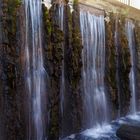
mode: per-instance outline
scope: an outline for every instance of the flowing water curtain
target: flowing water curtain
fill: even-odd
[[[62,69],[61,84],[61,90],[60,88],[61,92],[60,90],[61,93],[60,97],[61,95],[60,99],[61,97],[60,101],[61,103],[60,104],[61,114],[63,117],[63,112],[64,108],[63,110],[64,106],[64,99],[65,85],[65,78],[64,74],[65,72],[64,67],[65,69],[64,60],[64,43],[62,43],[63,54]],[[58,9],[59,19],[58,17],[59,23],[59,27],[64,33],[64,4],[60,2]]]
[[[82,76],[83,98],[85,114],[84,115],[84,120],[86,127],[91,127],[104,124],[107,123],[108,119],[108,114],[107,99],[105,91],[104,79],[105,69],[105,29],[104,16],[102,15],[97,16],[93,15],[88,12],[81,11],[80,14],[80,18],[81,30],[83,45],[84,46],[82,54],[83,67],[82,72]]]
[[[127,20],[129,21],[126,21],[126,32],[128,41],[129,51],[130,49],[131,66],[131,70],[129,76],[130,83],[131,97],[130,113],[135,114],[136,114],[137,110],[136,103],[137,105],[137,102],[136,97],[137,99],[136,90],[136,55],[135,48],[136,50],[135,46],[136,47],[135,39],[134,30],[135,26],[131,20]]]
[[[45,98],[45,81],[44,83],[45,72],[43,64],[43,60],[42,43],[42,7],[41,0],[24,0],[26,23],[25,46],[25,74],[26,88],[28,99],[28,103],[27,105],[29,109],[29,117],[28,136],[28,140],[45,140],[45,127],[46,127],[44,123],[45,122],[43,113],[44,109],[43,101]]]

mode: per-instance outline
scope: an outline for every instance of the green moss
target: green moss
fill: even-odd
[[[136,48],[136,80],[137,82],[136,81],[137,85],[137,91],[139,91],[140,89],[140,21],[135,21],[135,34]],[[140,95],[138,94],[137,98],[140,99]]]
[[[119,106],[118,99],[118,91],[116,75],[117,71],[115,70],[117,69],[116,62],[116,54],[115,39],[114,34],[115,36],[115,20],[116,22],[115,17],[117,16],[112,13],[108,13],[110,14],[106,17],[109,18],[109,21],[106,21],[106,50],[106,75],[105,77],[108,88],[108,89],[110,96],[113,106],[113,110],[112,115],[114,119],[116,115],[116,114],[118,111]]]
[[[49,43],[50,35],[51,37],[52,28],[50,18],[49,9],[48,11],[47,6],[46,8],[44,4],[42,5],[43,15],[43,22],[46,33],[46,38],[48,43]]]
[[[8,23],[9,21],[9,26],[11,26],[10,29],[11,29],[11,33],[15,34],[16,32],[16,21],[18,20],[16,20],[18,12],[18,8],[19,8],[21,4],[21,0],[8,0],[8,4],[7,2],[8,7],[7,12],[9,16],[8,21],[9,19]]]
[[[128,43],[125,30],[125,16],[124,16],[117,14],[110,13],[109,16],[109,18],[110,20],[106,22],[106,48],[107,46],[106,53],[106,63],[107,61],[106,68],[106,79],[109,90],[111,101],[112,99],[113,106],[113,110],[112,114],[114,114],[114,118],[117,114],[115,113],[118,113],[118,109],[119,109],[121,113],[120,115],[125,115],[127,112],[129,108],[128,108],[130,101],[129,79],[129,74],[131,65],[130,62],[130,54],[129,50]],[[117,44],[115,44],[115,36],[116,24],[117,26],[117,33],[118,35]],[[118,101],[122,100],[121,101],[121,102]],[[117,75],[118,77],[115,76]],[[116,49],[117,47],[117,51]],[[118,79],[118,83],[117,81]]]
[[[18,89],[21,89],[21,66],[19,54],[20,47],[18,43],[19,43],[21,38],[16,34],[19,33],[19,28],[20,28],[18,23],[19,11],[21,3],[21,1],[17,0],[4,0],[0,3],[2,4],[1,27],[2,25],[1,31],[2,29],[2,41],[0,46],[1,52],[2,53],[0,61],[1,61],[1,65],[3,76],[6,78],[2,79],[1,78],[3,88],[2,95],[4,105],[3,106],[3,118],[5,118],[3,121],[3,129],[5,134],[3,134],[5,138],[3,138],[8,140],[12,139],[17,139],[24,140],[25,138],[25,126],[24,117],[22,117],[23,111],[23,105],[20,101],[22,97],[22,92]]]
[[[60,109],[59,111],[60,101],[59,102],[60,93],[60,86],[61,80],[60,82],[61,76],[61,71],[63,55],[63,46],[62,44],[64,40],[64,35],[63,31],[60,30],[58,23],[58,18],[57,16],[58,6],[59,5],[55,4],[50,8],[52,9],[48,10],[47,9],[43,4],[43,21],[45,32],[45,38],[44,38],[46,43],[45,54],[45,66],[47,69],[48,74],[49,78],[50,87],[48,88],[52,89],[49,91],[50,109],[50,122],[48,128],[49,128],[48,133],[48,135],[49,139],[58,140],[59,138],[59,131],[60,127],[59,116]]]
[[[125,25],[126,19],[125,21],[125,16],[120,15],[119,20],[121,21],[118,24],[119,30],[119,34],[120,38],[119,36],[120,48],[120,59],[121,61],[119,63],[121,69],[120,72],[120,82],[121,88],[120,86],[121,92],[120,97],[122,102],[121,103],[121,114],[124,115],[127,113],[129,108],[128,107],[130,103],[131,93],[130,95],[129,80],[129,76],[131,65],[130,58],[130,54],[128,45],[128,41],[126,36]]]
[[[76,0],[74,2],[74,7],[73,5],[74,10],[72,14],[72,29],[71,48],[72,46],[71,53],[71,80],[72,96],[72,101],[73,99],[72,105],[72,109],[73,117],[72,121],[73,125],[73,129],[77,132],[81,130],[82,126],[82,98],[80,92],[81,92],[80,89],[81,71],[82,67],[82,60],[81,56],[82,52],[83,45],[82,47],[82,42],[80,28],[80,21],[78,1]]]

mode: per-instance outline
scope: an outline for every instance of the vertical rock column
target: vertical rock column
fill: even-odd
[[[64,30],[65,38],[65,74],[66,90],[65,94],[64,118],[64,126],[65,134],[63,135],[69,135],[73,133],[79,132],[80,129],[81,131],[82,125],[82,100],[80,88],[81,73],[82,61],[81,57],[82,47],[82,42],[80,32],[80,27],[79,12],[78,1],[76,0],[74,2],[73,8],[73,12],[71,14],[70,7],[67,5],[66,4],[65,11],[65,26],[64,24],[65,32]]]
[[[58,11],[59,5],[53,1],[51,9],[49,10],[43,5],[43,18],[44,22],[43,22],[45,30],[44,43],[45,47],[44,51],[45,67],[48,73],[49,84],[48,89],[49,89],[48,93],[49,95],[48,110],[50,118],[49,121],[49,126],[48,135],[50,140],[58,140],[60,135],[64,129],[63,137],[79,131],[81,128],[82,106],[82,102],[80,94],[81,65],[82,67],[81,58],[82,44],[80,32],[79,12],[78,5],[78,1],[74,1],[74,10],[72,13],[67,1],[64,2],[64,31],[61,31],[58,24]],[[62,67],[62,60],[64,58],[65,72],[64,74],[65,78],[65,82],[66,88],[64,95],[64,113],[62,119],[60,112],[60,94]],[[64,45],[64,49],[62,49],[62,42]],[[63,54],[66,56],[63,58]]]
[[[117,58],[119,63],[119,67],[118,71],[119,81],[120,84],[119,85],[120,93],[118,93],[120,97],[120,108],[121,106],[120,111],[120,115],[122,116],[126,115],[129,111],[130,101],[131,95],[130,90],[129,79],[129,75],[131,66],[130,55],[128,44],[128,41],[126,36],[125,25],[126,21],[125,23],[125,17],[121,15],[119,15],[118,24],[118,54]]]
[[[126,115],[129,111],[130,99],[131,98],[129,82],[129,76],[131,64],[130,59],[130,54],[128,45],[128,41],[126,36],[125,25],[125,17],[121,15],[117,14],[110,13],[109,16],[106,16],[106,49],[106,74],[105,78],[108,92],[111,100],[110,102],[112,105],[112,116],[114,120],[117,116],[122,116]]]
[[[18,25],[17,27],[18,16],[17,14],[20,7],[21,1],[17,0],[3,0],[1,3],[2,8],[1,12],[1,35],[0,50],[1,54],[0,59],[1,64],[0,65],[1,70],[0,71],[0,84],[1,82],[0,93],[1,106],[0,108],[1,112],[0,117],[1,115],[2,122],[0,126],[3,131],[2,132],[3,136],[2,140],[17,140],[15,139],[25,140],[24,125],[25,124],[24,119],[24,110],[22,94],[20,90],[21,86],[21,76],[20,53],[20,47],[18,43],[18,40],[20,40],[19,36],[17,36],[17,33],[19,29]]]
[[[60,82],[62,61],[62,53],[63,55],[62,49],[62,45],[61,45],[64,39],[64,37],[63,32],[59,29],[58,20],[58,4],[53,4],[53,5],[49,11],[47,10],[45,6],[43,6],[43,11],[45,34],[44,42],[46,42],[45,53],[45,67],[47,71],[48,75],[49,82],[48,91],[49,92],[48,95],[49,100],[48,105],[49,103],[48,110],[50,118],[48,124],[48,139],[51,140],[58,140],[59,138],[60,122],[59,118],[60,114],[59,115],[60,107]]]
[[[0,139],[4,139],[4,135],[3,137],[4,132],[3,129],[4,125],[3,120],[4,116],[2,115],[3,113],[3,81],[1,77],[0,80],[0,112],[1,110],[0,119]],[[2,76],[2,72],[3,64],[2,59],[3,55],[2,50],[3,49],[2,46],[2,15],[3,17],[2,10],[2,4],[3,4],[1,0],[0,2],[0,76]]]
[[[136,46],[136,63],[137,61],[136,70],[136,75],[137,73],[136,77],[137,85],[136,84],[137,88],[137,96],[138,98],[137,99],[138,103],[137,104],[138,110],[140,110],[140,106],[139,108],[140,102],[140,92],[139,94],[140,88],[140,22],[138,21],[136,21],[135,26],[135,32]]]
[[[82,62],[81,53],[82,55],[82,48],[83,48],[82,44],[80,28],[80,21],[79,17],[80,15],[79,13],[78,0],[74,0],[74,4],[73,6],[74,10],[72,14],[72,43],[71,66],[71,82],[72,98],[71,104],[72,102],[72,115],[73,121],[72,119],[73,125],[73,130],[76,132],[82,128],[82,109],[82,97],[80,89],[81,74]]]
[[[119,106],[118,95],[117,78],[116,76],[117,72],[116,57],[117,59],[116,55],[115,38],[115,17],[117,16],[112,13],[107,13],[110,15],[106,15],[105,21],[106,21],[106,52],[106,73],[105,78],[108,94],[109,92],[110,101],[108,101],[112,104],[112,108],[111,111],[112,109],[111,115],[113,118],[114,120],[117,115],[118,110]]]

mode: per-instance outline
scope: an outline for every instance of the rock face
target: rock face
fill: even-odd
[[[137,71],[136,79],[137,77],[136,81],[137,79],[137,92],[136,90],[137,96],[137,107],[139,111],[140,107],[139,108],[140,101],[140,93],[139,95],[140,87],[140,26],[138,21],[136,21],[135,26],[135,31],[136,45],[136,57],[137,61],[136,59],[137,63],[137,67],[136,65]]]
[[[105,78],[107,90],[108,91],[110,95],[109,94],[110,98],[110,102],[112,102],[112,117],[115,118],[118,112],[119,107],[118,90],[117,83],[117,79],[116,75],[118,70],[117,69],[117,65],[116,60],[117,56],[116,55],[115,38],[115,25],[116,21],[115,16],[113,13],[108,14],[110,15],[106,15],[106,44],[106,69]],[[108,22],[107,18],[109,18],[109,20]]]
[[[22,78],[20,56],[20,49],[21,51],[20,44],[20,28],[18,24],[19,19],[20,17],[18,14],[20,6],[20,1],[16,0],[4,0],[0,2],[1,30],[0,35],[1,33],[0,46],[0,98],[0,131],[1,129],[0,139],[5,140],[13,140],[17,139],[24,140],[25,138],[25,119],[23,114],[25,114],[24,109],[24,104],[23,106],[24,100],[22,90]]]
[[[123,140],[140,140],[140,127],[138,126],[124,125],[123,125],[118,129],[117,134],[117,136]]]
[[[118,73],[119,79],[119,83],[120,83],[119,87],[119,91],[118,95],[120,96],[120,115],[122,116],[126,115],[129,110],[130,100],[131,97],[129,83],[129,76],[131,65],[130,58],[130,54],[128,45],[128,41],[126,36],[125,27],[125,17],[121,15],[120,14],[118,25],[118,34],[119,38],[118,39],[118,57],[117,57],[119,65]]]
[[[44,7],[43,6],[44,20],[46,34],[47,47],[45,49],[45,66],[47,70],[49,78],[49,94],[48,92],[49,104],[48,109],[50,117],[49,126],[48,130],[49,138],[50,139],[56,140],[59,139],[59,130],[60,126],[59,121],[59,116],[60,98],[60,79],[61,75],[62,57],[62,53],[63,55],[62,49],[62,45],[61,45],[64,39],[64,37],[63,32],[59,29],[58,20],[58,16],[57,14],[59,5],[53,5],[49,11]]]
[[[129,110],[130,98],[131,98],[130,94],[129,81],[129,76],[131,64],[130,59],[130,54],[128,46],[128,41],[126,37],[125,26],[125,17],[122,16],[117,14],[110,13],[109,16],[106,16],[106,74],[106,78],[105,76],[108,92],[110,97],[110,101],[112,105],[112,117],[114,118],[118,116],[122,116],[126,115]],[[107,20],[108,19],[109,17],[109,20]]]
[[[49,101],[49,106],[48,110],[50,113],[49,129],[48,131],[49,139],[57,140],[59,139],[59,135],[64,136],[68,135],[77,131],[80,130],[81,126],[82,108],[82,103],[80,93],[80,89],[81,67],[81,58],[82,44],[80,35],[79,20],[79,11],[78,6],[76,1],[74,4],[74,9],[73,13],[70,12],[70,8],[66,3],[64,6],[64,30],[62,31],[59,26],[58,21],[59,21],[58,16],[59,18],[58,14],[59,4],[55,3],[53,5],[50,10],[48,10],[43,6],[44,23],[45,31],[45,35],[44,42],[46,42],[47,43],[45,49],[45,67],[48,73],[49,79]],[[64,69],[65,73],[64,73],[66,89],[64,95],[64,104],[63,109],[64,107],[64,112],[63,116],[61,116],[60,111],[60,103],[63,101],[60,101],[61,74],[62,68],[62,60],[64,61],[65,67]],[[63,43],[64,45],[61,44]]]
[[[65,106],[66,104],[64,111],[65,112],[64,117],[64,129],[66,133],[65,134],[67,135],[71,133],[79,131],[81,128],[82,122],[82,101],[80,91],[81,70],[82,62],[81,57],[82,47],[82,43],[80,34],[80,30],[79,11],[78,6],[76,1],[75,0],[74,6],[74,10],[71,16],[69,6],[66,7],[66,13],[67,13],[65,21],[65,56],[66,72],[65,74],[66,78],[66,90],[67,88],[65,95]],[[68,35],[66,35],[67,34],[68,32]]]

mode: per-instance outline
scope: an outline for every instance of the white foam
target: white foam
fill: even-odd
[[[44,3],[47,8],[48,8],[49,10],[52,5],[51,4],[51,0],[45,0],[41,3]]]
[[[140,121],[140,116],[138,114],[132,114],[134,115],[129,115],[126,117],[132,120]]]
[[[95,138],[98,138],[102,136],[107,137],[108,137],[110,136],[106,134],[109,133],[113,133],[113,129],[111,125],[106,125],[100,126],[102,125],[97,125],[96,127],[89,129],[88,129],[81,133],[83,134],[83,135]]]

